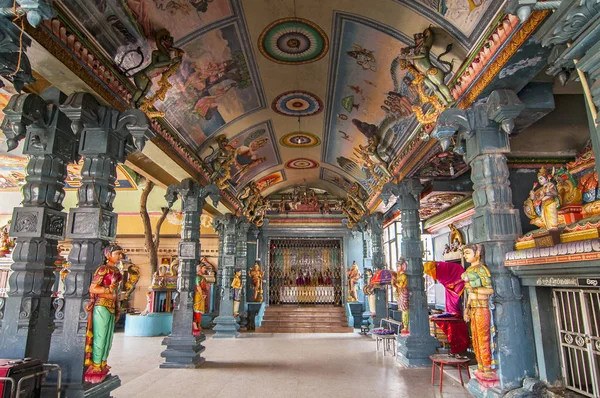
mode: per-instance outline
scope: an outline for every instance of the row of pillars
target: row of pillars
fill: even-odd
[[[5,117],[1,127],[6,137],[9,150],[16,148],[20,140],[24,140],[23,153],[29,156],[22,206],[14,209],[10,233],[16,240],[8,296],[0,307],[0,358],[35,358],[60,365],[63,372],[63,386],[69,397],[83,396],[86,392],[82,382],[84,367],[84,352],[88,315],[85,308],[89,298],[89,288],[93,273],[103,262],[103,248],[116,238],[117,214],[113,212],[117,164],[124,162],[129,153],[142,149],[147,139],[152,138],[150,122],[144,113],[138,110],[119,111],[99,104],[95,97],[87,93],[77,93],[67,96],[52,86],[41,94],[21,94],[12,96],[4,111]],[[69,255],[70,272],[65,279],[64,298],[52,298],[58,242],[66,238],[72,239],[72,248]],[[67,164],[77,162],[83,160],[81,185],[78,190],[78,205],[67,214],[62,212]],[[121,383],[116,376],[93,388],[99,396],[108,396],[109,392]]]

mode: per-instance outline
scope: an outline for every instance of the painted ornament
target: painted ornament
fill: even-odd
[[[295,117],[312,116],[320,113],[323,109],[323,102],[315,95],[305,91],[297,90],[284,93],[275,98],[272,104],[272,109],[276,112],[282,115]]]
[[[283,64],[301,64],[313,62],[319,60],[327,53],[329,46],[328,38],[323,30],[318,26],[310,21],[299,18],[284,18],[273,22],[264,29],[259,38],[258,45],[260,52],[271,61]]]
[[[312,169],[317,168],[319,167],[319,163],[310,159],[304,158],[299,158],[288,161],[285,166],[285,167],[289,169]]]
[[[310,133],[298,131],[287,134],[280,139],[280,144],[287,147],[311,147],[315,146],[320,145],[321,141],[318,137]]]

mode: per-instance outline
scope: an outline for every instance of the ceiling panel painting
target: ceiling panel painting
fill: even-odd
[[[269,174],[261,178],[256,181],[257,187],[261,192],[268,188],[280,183],[284,182],[286,179],[284,170],[280,170]]]
[[[462,46],[469,48],[472,47],[494,17],[503,3],[503,1],[493,0],[393,0],[418,12],[454,36]]]
[[[166,118],[196,150],[207,138],[212,136],[227,124],[263,107],[265,103],[264,97],[252,55],[237,23],[230,23],[206,33],[182,46],[185,53],[178,73],[170,81],[172,85],[163,103],[157,103],[157,108],[166,112]]]
[[[241,187],[260,173],[264,172],[270,168],[281,164],[281,160],[278,150],[271,120],[250,127],[237,135],[229,139],[229,144],[235,152],[235,160],[231,168],[231,184],[234,189]],[[214,153],[214,150],[217,146],[216,140],[211,138],[207,141],[200,151],[200,156],[204,159],[210,158]]]
[[[371,186],[376,184],[372,175],[361,166],[363,162],[358,155],[359,145],[367,145],[367,135],[377,132],[380,142],[379,151],[383,158],[393,155],[402,135],[414,121],[414,117],[409,110],[416,98],[415,94],[410,92],[408,82],[410,77],[398,67],[397,57],[401,48],[411,41],[408,36],[389,27],[370,20],[347,14],[335,13],[332,58],[329,73],[329,82],[324,131],[324,145],[322,155],[322,160],[347,172],[358,181],[370,192]],[[384,155],[380,152],[383,147],[387,148]]]
[[[325,168],[321,168],[320,179],[331,183],[335,185],[347,193],[351,189],[354,183],[345,177],[341,174],[333,170]],[[361,186],[361,191],[363,198],[367,198],[367,191]]]

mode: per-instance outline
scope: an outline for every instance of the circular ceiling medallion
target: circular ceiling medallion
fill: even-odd
[[[327,53],[329,45],[327,37],[324,31],[318,26],[310,21],[299,18],[284,18],[273,22],[264,29],[259,38],[258,45],[259,49],[264,56],[270,60],[278,63],[287,64],[301,64],[313,62],[320,59]]]
[[[310,159],[304,158],[299,158],[288,161],[285,166],[285,167],[289,169],[312,169],[317,168],[319,167],[319,163]]]
[[[305,91],[297,90],[295,91],[291,91],[281,94],[274,99],[272,103],[272,109],[276,112],[283,115],[295,117],[316,115],[322,111],[323,107],[322,101],[315,95]]]
[[[311,147],[319,145],[321,142],[319,138],[311,133],[298,131],[287,134],[280,139],[280,144],[287,147]]]

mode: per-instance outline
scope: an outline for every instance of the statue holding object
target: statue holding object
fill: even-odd
[[[8,257],[11,253],[15,246],[15,240],[9,237],[9,232],[10,222],[1,228],[0,229],[0,257]]]
[[[146,67],[136,72],[133,76],[134,83],[136,88],[131,100],[131,106],[135,108],[145,108],[144,111],[147,112],[149,107],[158,99],[164,100],[167,91],[171,86],[167,79],[174,75],[178,70],[182,60],[183,50],[172,46],[174,39],[166,29],[162,29],[155,33],[155,41],[158,48],[152,52],[151,61]],[[152,76],[160,72],[162,76],[159,82],[159,88],[153,96],[147,99],[146,96],[152,88]],[[164,113],[152,114],[149,117],[163,117]],[[125,73],[129,72],[126,69]]]
[[[249,275],[251,279],[252,286],[253,286],[254,293],[253,302],[263,302],[263,285],[264,269],[261,268],[259,263],[260,262],[256,261]]]
[[[193,316],[192,331],[194,336],[199,336],[202,330],[201,327],[202,314],[206,312],[206,281],[202,269],[203,265],[198,263],[197,268],[197,272],[195,280],[195,285],[193,305]]]
[[[470,322],[472,344],[478,365],[478,371],[474,372],[478,380],[483,381],[487,384],[499,381],[495,371],[497,365],[492,348],[493,332],[495,328],[493,324],[493,318],[490,308],[490,299],[494,292],[490,273],[484,262],[484,246],[480,244],[469,244],[464,247],[463,254],[464,258],[470,265],[460,277],[465,283],[465,289],[467,293],[466,310],[464,314],[464,322]]]
[[[234,276],[231,285],[233,296],[233,304],[234,302],[233,311],[233,316],[236,317],[239,315],[239,310],[241,297],[242,287],[243,289],[241,278],[241,269],[235,269]]]
[[[361,277],[360,271],[355,261],[354,260],[351,269],[347,272],[348,280],[348,301],[353,302],[358,301],[357,284]]]
[[[89,289],[90,299],[86,307],[89,313],[86,337],[85,358],[85,364],[87,368],[84,374],[84,381],[89,383],[96,384],[100,383],[108,376],[110,368],[106,362],[112,345],[114,326],[119,317],[119,288],[123,277],[117,265],[121,261],[123,252],[121,247],[113,243],[104,248],[105,264],[100,266],[95,272]]]
[[[395,294],[398,308],[402,313],[402,327],[401,334],[409,334],[409,302],[408,279],[406,274],[407,268],[407,262],[401,257],[397,262],[397,270],[394,281],[392,279],[392,284],[395,290]]]
[[[365,278],[363,290],[364,293],[367,298],[368,310],[373,318],[376,316],[376,296],[374,293],[375,286],[371,284],[371,280],[373,276],[373,271],[369,268],[365,268]]]

